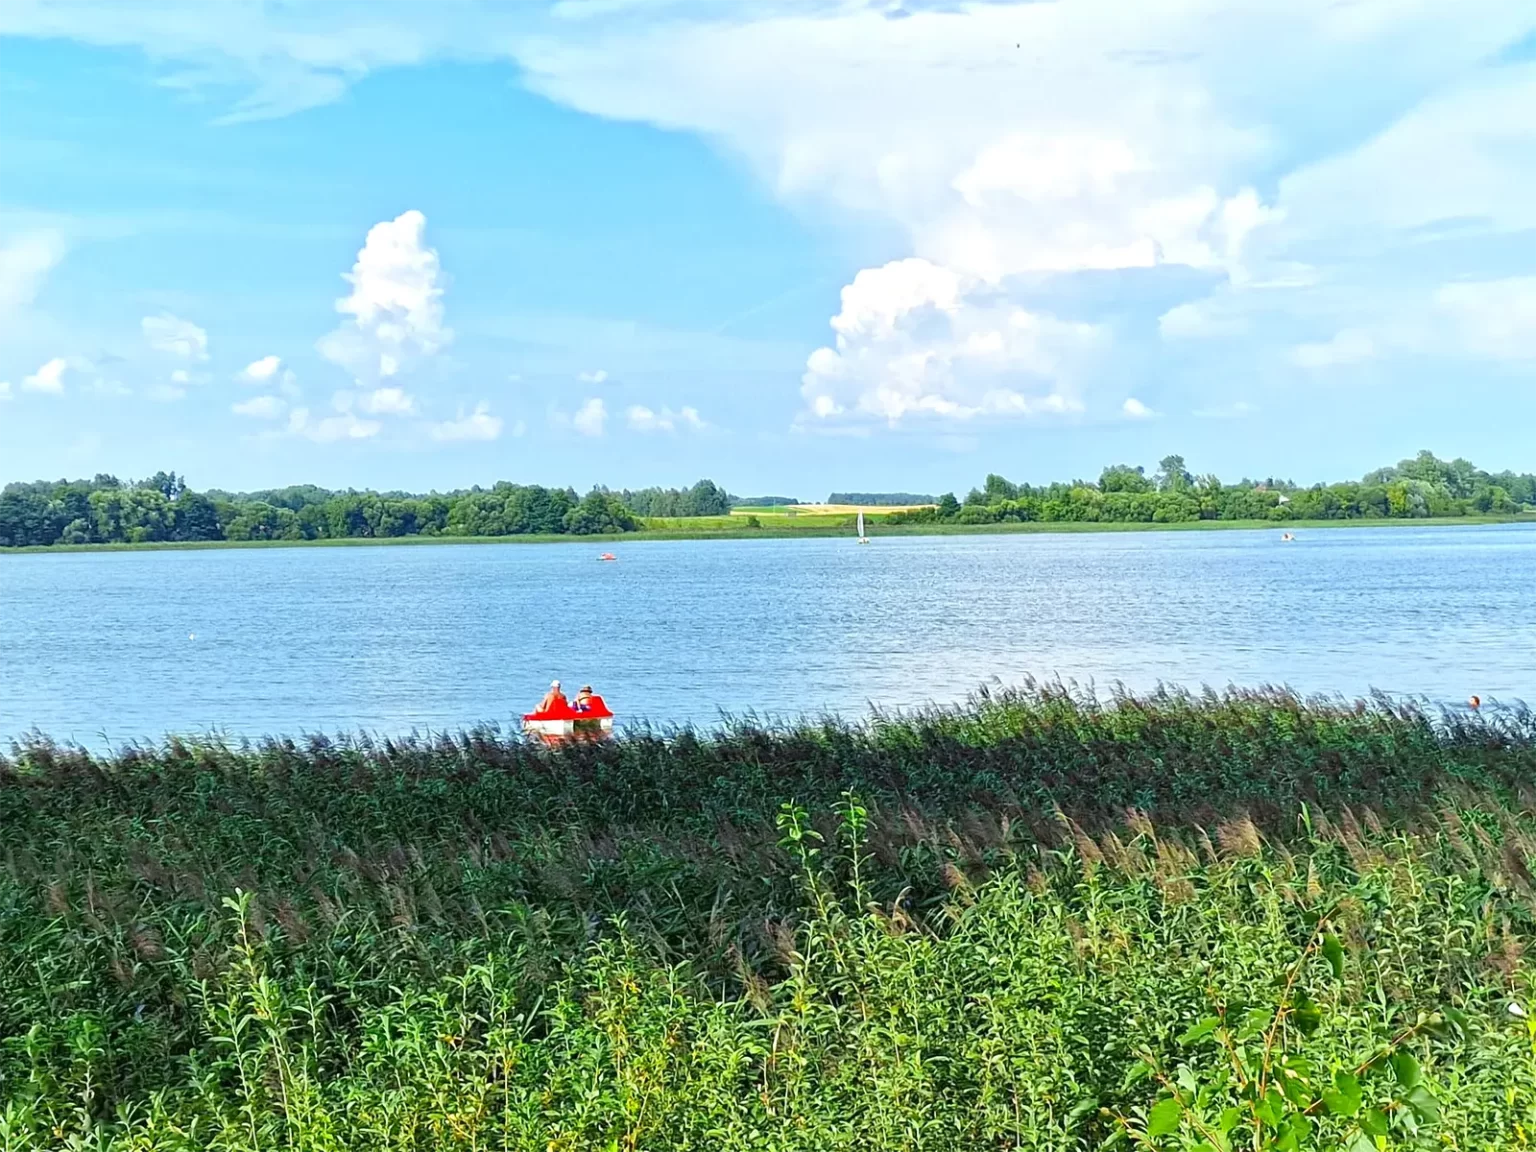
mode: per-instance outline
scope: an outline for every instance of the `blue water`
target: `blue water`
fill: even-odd
[[[1294,543],[1281,544],[1278,531],[876,538],[867,548],[846,539],[620,543],[618,563],[599,564],[594,544],[372,547],[210,551],[0,555],[0,739],[35,729],[90,745],[212,729],[237,735],[457,728],[489,720],[506,724],[536,701],[554,676],[572,688],[590,680],[624,719],[713,724],[723,712],[780,716],[957,701],[981,684],[1056,676],[1099,687],[1286,683],[1301,691],[1360,695],[1375,689],[1442,700],[1536,698],[1536,527],[1302,529]]]

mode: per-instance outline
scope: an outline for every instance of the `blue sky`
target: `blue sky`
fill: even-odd
[[[1426,447],[1495,467],[1536,468],[1536,8],[1511,0],[1138,0],[924,5],[808,0],[373,1],[11,0],[0,6],[0,480],[177,469],[200,488],[297,483],[422,489],[493,481],[680,485],[707,474],[737,492],[820,497],[834,489],[964,490],[988,471],[1038,481],[1181,452],[1198,472],[1340,479]]]

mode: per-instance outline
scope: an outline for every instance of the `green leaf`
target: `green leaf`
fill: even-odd
[[[1170,1097],[1160,1101],[1150,1111],[1147,1124],[1147,1138],[1155,1138],[1177,1131],[1183,1114],[1183,1109],[1178,1100]]]
[[[1186,1030],[1178,1039],[1178,1043],[1182,1046],[1188,1046],[1212,1034],[1221,1024],[1221,1017],[1209,1017],[1203,1019]]]
[[[1386,1116],[1380,1109],[1370,1108],[1361,1114],[1358,1122],[1362,1131],[1373,1137],[1385,1137],[1388,1133],[1388,1122]]]
[[[1336,979],[1342,979],[1344,972],[1345,951],[1337,936],[1331,933],[1326,933],[1322,942],[1322,953],[1332,969]]]
[[[1426,1086],[1421,1083],[1409,1090],[1403,1098],[1404,1102],[1419,1119],[1427,1123],[1436,1121],[1439,1117],[1440,1111],[1438,1102]]]
[[[1302,1035],[1309,1038],[1317,1032],[1322,1020],[1322,1009],[1307,996],[1305,992],[1298,992],[1293,999],[1292,1010],[1292,1018]]]
[[[1390,1060],[1395,1078],[1405,1088],[1411,1089],[1421,1082],[1422,1076],[1419,1064],[1412,1054],[1406,1051],[1399,1050],[1393,1053]]]
[[[1230,1133],[1242,1120],[1242,1109],[1234,1106],[1223,1110],[1218,1123],[1218,1127],[1223,1134]]]
[[[1273,1011],[1265,1008],[1257,1008],[1247,1011],[1236,1035],[1237,1040],[1244,1041],[1254,1038],[1268,1028],[1273,1017]]]
[[[1067,1131],[1071,1131],[1078,1123],[1094,1113],[1098,1106],[1098,1100],[1094,1097],[1088,1097],[1079,1101],[1066,1116],[1063,1126]]]
[[[1261,1100],[1254,1105],[1254,1113],[1263,1123],[1271,1127],[1278,1126],[1284,1113],[1284,1098],[1279,1092],[1273,1089],[1269,1089]]]
[[[1358,1130],[1344,1147],[1342,1152],[1379,1152],[1373,1138]]]
[[[1352,1100],[1333,1090],[1324,1090],[1322,1096],[1325,1106],[1330,1114],[1347,1117],[1355,1114],[1359,1106],[1359,1100]]]
[[[1122,1088],[1122,1093],[1138,1083],[1152,1075],[1153,1069],[1146,1061],[1138,1060],[1129,1067]]]

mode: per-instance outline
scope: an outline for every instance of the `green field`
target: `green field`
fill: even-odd
[[[843,725],[647,734],[551,752],[486,730],[436,739],[142,745],[105,758],[33,741],[0,760],[0,1150],[517,1149],[901,1150],[1524,1149],[1536,1141],[1536,721],[1529,713],[1425,715],[1410,708],[1302,701],[1280,692],[1122,699],[1108,705],[1032,688],[943,712]]]

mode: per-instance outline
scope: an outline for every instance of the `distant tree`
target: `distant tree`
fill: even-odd
[[[953,519],[959,515],[961,507],[959,502],[953,493],[945,493],[938,498],[936,511],[940,518],[946,520]]]
[[[172,538],[179,541],[212,541],[222,539],[223,535],[217,510],[213,502],[203,495],[183,489],[173,503],[171,532]]]
[[[1154,485],[1145,475],[1144,468],[1121,464],[1106,467],[1101,474],[1098,486],[1104,493],[1117,492],[1139,493],[1151,491]]]
[[[1192,479],[1185,466],[1184,458],[1179,455],[1169,455],[1160,460],[1158,472],[1155,477],[1157,490],[1161,492],[1182,492],[1190,486]]]
[[[632,531],[637,526],[629,510],[615,497],[608,493],[594,490],[565,514],[563,527],[566,532],[575,535],[586,535]]]

